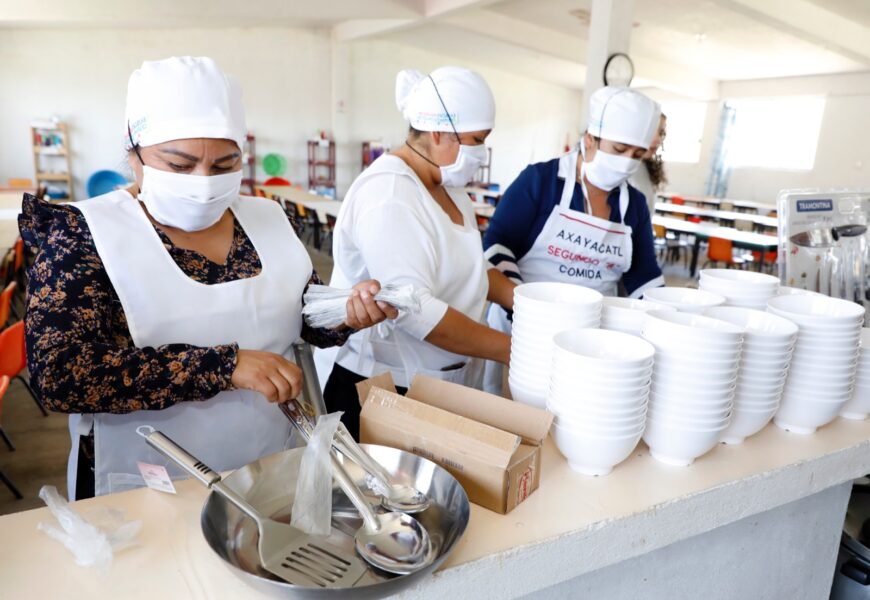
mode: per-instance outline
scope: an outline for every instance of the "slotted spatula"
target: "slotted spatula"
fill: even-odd
[[[291,584],[309,587],[315,586],[323,588],[350,587],[364,575],[367,569],[365,563],[359,558],[322,540],[310,536],[292,526],[262,516],[239,494],[223,483],[220,475],[201,462],[159,431],[153,431],[144,436],[148,444],[237,507],[257,523],[259,535],[258,548],[261,564],[268,571]]]

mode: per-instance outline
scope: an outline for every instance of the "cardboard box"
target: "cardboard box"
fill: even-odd
[[[387,373],[357,384],[361,405],[361,441],[403,449],[429,459],[448,470],[463,486],[472,502],[499,513],[506,514],[529,496],[540,484],[541,446],[549,431],[553,418],[551,413],[463,386],[420,375],[415,377],[405,397],[397,393],[391,376]]]

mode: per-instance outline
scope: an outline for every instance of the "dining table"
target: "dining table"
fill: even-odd
[[[684,215],[688,217],[699,217],[705,219],[713,219],[728,226],[732,226],[738,221],[747,221],[752,223],[754,227],[761,229],[776,229],[779,223],[777,218],[764,215],[708,208],[686,205],[675,204],[667,202],[657,202],[654,207],[656,213]]]
[[[656,215],[652,217],[652,223],[662,227],[666,230],[679,234],[692,235],[694,239],[690,268],[690,276],[694,277],[697,267],[701,241],[716,237],[731,241],[734,246],[760,252],[760,258],[756,264],[756,270],[761,271],[765,263],[765,257],[768,252],[779,249],[778,236],[745,231],[706,223],[697,223],[675,218]]]

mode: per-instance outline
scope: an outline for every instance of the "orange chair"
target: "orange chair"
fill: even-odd
[[[0,469],[0,479],[17,499],[21,499],[23,497],[21,493],[6,475]],[[0,415],[2,415],[2,409],[3,399],[9,387],[10,383],[9,377],[3,375],[0,379]],[[3,440],[10,451],[14,451],[16,449],[0,424],[0,436]]]
[[[10,380],[8,376],[2,376],[0,379],[0,417],[2,417],[3,398],[8,390],[10,384]],[[2,420],[0,420],[0,436],[10,451],[15,451],[15,448],[12,442],[2,427]]]
[[[704,267],[712,263],[724,263],[728,269],[735,265],[739,266],[744,264],[744,259],[733,257],[733,244],[730,240],[714,237],[708,239],[707,262]]]
[[[12,299],[18,284],[12,280],[0,294],[0,330],[5,326],[9,319],[12,306]]]
[[[24,326],[23,320],[18,322],[0,332],[0,376],[6,376],[21,381],[45,417],[49,415],[42,402],[35,395],[28,381],[22,374],[26,366],[26,360]]]

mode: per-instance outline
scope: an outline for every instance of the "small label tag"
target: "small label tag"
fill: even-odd
[[[137,462],[138,467],[147,487],[163,492],[176,494],[176,490],[171,480],[165,467],[141,462]]]

